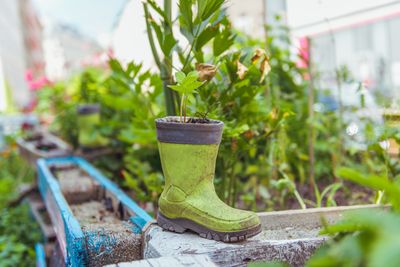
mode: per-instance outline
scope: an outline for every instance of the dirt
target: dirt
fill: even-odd
[[[375,194],[374,191],[364,187],[348,181],[343,181],[343,186],[335,193],[334,198],[337,206],[345,206],[365,204],[373,204],[373,199]],[[278,201],[274,201],[272,206],[267,206],[264,200],[257,204],[257,205],[261,211],[272,210],[278,211],[279,210],[284,210],[299,209],[301,208],[297,200],[294,195],[289,193],[287,196],[286,201],[282,204]],[[297,183],[296,187],[300,195],[306,202],[307,208],[312,208],[316,206],[310,203],[310,201],[314,203],[316,202],[315,193],[313,189],[307,184],[303,184]],[[334,182],[328,180],[327,182],[322,181],[318,181],[318,187],[321,193],[327,186]],[[272,189],[270,191],[271,199],[279,199],[279,192]],[[322,202],[322,207],[327,207],[326,195]]]
[[[100,266],[122,262],[132,261],[141,259],[141,235],[133,233],[134,225],[128,221],[122,220],[112,206],[109,201],[105,201],[105,191],[96,180],[92,178],[84,171],[74,164],[68,164],[70,165],[58,166],[50,169],[59,182],[62,192],[68,203],[72,212],[79,222],[85,237],[88,254],[88,266]]]
[[[101,198],[102,193],[102,189],[97,181],[96,181],[83,171],[77,167],[72,165],[73,166],[66,166],[52,170],[54,175],[58,179],[62,192],[68,203],[72,204],[85,202],[91,200],[97,200]]]
[[[186,123],[201,124],[213,124],[218,123],[218,121],[212,120],[205,117],[204,118],[196,117],[187,117],[186,120],[187,120]],[[173,118],[169,118],[165,121],[170,122],[180,123],[179,117],[175,117]]]
[[[109,209],[107,209],[105,203],[98,201],[91,201],[80,204],[70,205],[71,209],[74,215],[78,220],[84,233],[89,254],[89,266],[100,266],[122,262],[132,261],[141,259],[141,236],[132,232],[133,224],[127,221],[120,220],[116,214]]]
[[[58,149],[58,146],[54,143],[47,141],[37,141],[39,142],[35,145],[36,149],[44,151],[49,151],[53,150]]]
[[[206,118],[191,118],[186,122],[189,123],[195,123],[206,124],[211,123],[210,119]]]

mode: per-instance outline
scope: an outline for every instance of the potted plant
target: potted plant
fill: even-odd
[[[104,138],[99,132],[97,127],[100,123],[100,106],[97,104],[86,104],[78,106],[77,110],[78,116],[77,115],[78,135],[78,141],[79,145],[82,150],[90,150],[103,147],[109,143],[108,139]]]
[[[159,225],[164,229],[180,233],[190,230],[198,233],[201,237],[228,242],[235,242],[242,241],[261,232],[261,225],[258,216],[252,212],[232,208],[219,199],[215,191],[213,181],[216,161],[219,145],[221,141],[224,123],[220,121],[204,118],[187,117],[186,112],[186,104],[189,96],[204,83],[199,80],[199,73],[194,71],[185,75],[182,71],[176,74],[177,84],[169,87],[181,94],[180,116],[172,116],[156,119],[156,125],[159,150],[165,181],[165,186],[159,200],[159,209],[157,219]]]

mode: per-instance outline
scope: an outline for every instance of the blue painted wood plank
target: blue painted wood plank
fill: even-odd
[[[59,242],[67,266],[84,266],[87,261],[87,254],[83,232],[77,220],[73,215],[68,204],[64,198],[55,177],[54,177],[49,168],[45,159],[40,159],[37,161],[38,169],[38,182],[39,190],[45,203],[50,216],[55,227],[56,235]]]
[[[141,208],[126,194],[114,183],[107,178],[87,161],[79,157],[69,156],[44,159],[37,160],[38,178],[38,184],[40,192],[48,210],[54,226],[55,224],[57,238],[59,241],[61,249],[65,258],[65,262],[67,266],[84,266],[87,264],[89,255],[104,252],[104,248],[109,248],[108,251],[111,251],[115,240],[107,236],[97,233],[96,236],[90,236],[90,232],[83,232],[78,220],[74,216],[68,204],[62,194],[62,192],[57,180],[50,170],[50,166],[76,165],[94,179],[112,195],[119,202],[132,213],[135,214],[129,220],[134,226],[132,230],[135,233],[141,233],[144,226],[153,219],[148,213]]]
[[[35,245],[36,261],[36,266],[39,267],[46,267],[46,258],[44,246],[40,243],[36,243]]]

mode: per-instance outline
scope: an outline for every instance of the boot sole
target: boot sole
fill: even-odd
[[[196,233],[200,235],[200,237],[206,238],[212,240],[220,241],[230,243],[240,242],[245,240],[260,233],[261,231],[261,223],[255,227],[248,229],[235,232],[220,232],[209,229],[190,220],[181,218],[177,219],[171,219],[166,217],[159,212],[158,211],[157,221],[158,225],[164,229],[172,232],[179,233],[183,233],[188,230]]]

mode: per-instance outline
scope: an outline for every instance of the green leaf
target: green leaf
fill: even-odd
[[[200,87],[203,83],[203,82],[198,81],[198,75],[197,71],[191,71],[193,72],[189,72],[186,76],[183,72],[179,72],[176,74],[176,78],[178,82],[176,85],[169,85],[170,88],[183,94],[189,94],[193,93],[193,91]]]
[[[180,29],[182,33],[189,41],[193,41],[193,24],[192,19],[193,15],[192,8],[192,1],[190,0],[180,0],[178,5],[179,9],[180,16],[179,17]]]
[[[147,0],[147,3],[157,12],[170,27],[172,27],[172,23],[169,19],[166,14],[157,3],[153,0]]]
[[[197,4],[198,10],[197,16],[195,20],[195,22],[198,22],[203,21],[207,19],[212,15],[219,10],[224,2],[224,0],[197,0]]]
[[[184,72],[180,71],[176,73],[176,77],[177,83],[182,83],[186,76]]]
[[[232,34],[230,29],[229,27],[225,27],[225,29],[221,32],[215,36],[213,44],[213,53],[215,57],[219,56],[220,55],[227,50],[233,45],[235,37],[236,36]]]
[[[177,40],[174,37],[172,33],[164,34],[161,28],[156,22],[152,21],[150,24],[154,30],[156,34],[157,39],[160,47],[162,51],[165,56],[170,56],[172,50],[175,46],[177,44]]]
[[[199,50],[213,38],[219,33],[218,28],[219,27],[215,27],[209,26],[211,27],[208,27],[203,31],[199,34],[199,36],[195,45],[195,50]]]

